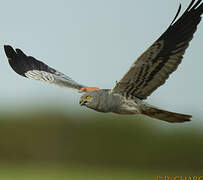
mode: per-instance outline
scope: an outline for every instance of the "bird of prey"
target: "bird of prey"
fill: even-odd
[[[68,88],[72,88],[84,93],[80,99],[80,105],[93,109],[100,112],[111,112],[121,114],[142,114],[161,120],[172,123],[177,122],[185,122],[190,120],[192,116],[183,114],[166,111],[148,104],[143,101],[155,90],[159,87],[164,84],[169,75],[176,70],[178,66],[181,62],[186,49],[188,46],[201,20],[201,16],[203,12],[203,5],[202,0],[192,0],[187,8],[182,15],[182,16],[177,19],[181,9],[181,4],[173,20],[165,32],[140,56],[132,65],[128,71],[118,83],[111,89],[102,89],[94,87],[90,87],[77,83],[68,76],[52,68],[31,56],[28,56],[19,49],[14,50],[11,46],[7,45],[4,46],[5,53],[8,59],[9,64],[14,71],[20,75],[30,79],[39,80],[64,87]]]

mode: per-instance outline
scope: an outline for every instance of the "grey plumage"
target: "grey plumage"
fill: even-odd
[[[113,94],[109,92],[112,90],[106,89],[100,89],[102,90],[93,91],[85,93],[80,99],[80,104],[83,105],[84,105],[92,109],[96,110],[100,112],[113,112],[117,109],[121,102],[120,103],[120,99],[121,99],[119,94]],[[90,97],[89,99],[86,97]]]
[[[135,97],[125,97],[120,94],[114,93],[109,89],[103,89],[96,91],[92,91],[84,94],[80,99],[80,105],[83,106],[93,109],[100,112],[111,112],[119,114],[142,114],[161,120],[172,123],[175,122],[180,122],[178,123],[189,121],[192,116],[178,113],[171,112],[154,107]]]
[[[121,114],[143,114],[158,119],[169,122],[181,122],[190,121],[191,115],[180,114],[163,110],[147,104],[142,100],[147,98],[151,93],[164,83],[171,73],[175,71],[182,60],[185,52],[197,28],[197,26],[201,20],[201,16],[203,12],[203,5],[202,0],[192,0],[188,7],[180,18],[177,19],[181,9],[180,5],[176,15],[169,27],[133,64],[129,70],[117,84],[113,89],[100,89],[93,87],[88,87],[80,84],[74,81],[68,76],[59,72],[40,61],[30,56],[25,55],[20,49],[14,50],[11,46],[5,45],[4,47],[7,58],[8,56],[9,63],[13,70],[20,75],[32,79],[39,80],[74,89],[86,92],[80,99],[80,104],[100,112],[111,112]]]

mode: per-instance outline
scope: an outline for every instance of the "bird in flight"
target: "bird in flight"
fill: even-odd
[[[100,112],[111,112],[121,114],[142,114],[161,120],[172,123],[176,122],[179,123],[189,121],[192,116],[173,112],[166,111],[148,104],[143,101],[155,90],[159,87],[164,84],[169,75],[176,70],[178,66],[181,62],[184,54],[201,20],[201,16],[203,12],[203,5],[202,0],[192,0],[187,8],[182,15],[182,16],[177,19],[181,9],[181,5],[180,5],[175,17],[165,32],[140,56],[132,65],[128,71],[116,85],[111,89],[102,89],[94,87],[90,87],[77,83],[68,76],[50,67],[41,61],[38,60],[31,56],[28,56],[19,49],[14,50],[11,46],[7,45],[4,46],[5,53],[8,59],[9,64],[14,71],[20,75],[30,79],[39,80],[52,84],[55,84],[60,86],[77,90],[80,92],[84,93],[79,102],[81,106],[85,106]]]

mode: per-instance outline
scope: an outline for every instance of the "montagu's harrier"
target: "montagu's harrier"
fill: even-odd
[[[142,114],[168,122],[181,122],[190,121],[191,115],[180,114],[163,110],[147,104],[143,100],[147,98],[151,93],[164,83],[171,73],[175,71],[183,58],[186,49],[194,34],[201,19],[201,16],[203,12],[203,5],[202,0],[192,0],[188,7],[179,19],[177,19],[181,9],[181,4],[179,7],[177,14],[168,28],[132,65],[129,70],[117,84],[111,89],[101,89],[94,87],[90,87],[79,84],[64,74],[52,68],[40,61],[35,59],[34,57],[28,56],[19,49],[14,50],[11,46],[5,44],[4,49],[9,63],[13,70],[20,75],[31,79],[38,80],[61,86],[78,90],[84,93],[80,100],[80,105],[93,109],[100,112],[112,112],[120,114]]]

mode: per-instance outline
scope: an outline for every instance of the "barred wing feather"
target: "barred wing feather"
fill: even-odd
[[[181,4],[174,19],[168,28],[153,45],[142,54],[134,63],[129,70],[124,76],[116,85],[112,90],[113,93],[119,93],[128,96],[133,96],[137,97],[141,99],[145,99],[155,90],[164,83],[171,73],[175,71],[180,63],[182,59],[186,49],[188,47],[189,43],[193,37],[194,32],[195,32],[200,21],[203,10],[203,5],[202,0],[199,0],[195,3],[196,0],[192,0],[190,4],[181,17],[176,21],[176,19],[179,14],[181,9]]]
[[[10,65],[14,71],[20,75],[31,79],[43,81],[51,84],[55,84],[63,87],[72,88],[78,90],[85,87],[86,86],[81,85],[74,81],[69,77],[62,73],[55,70],[44,63],[38,60],[37,60],[33,57],[25,55],[20,49],[18,49],[14,50],[11,46],[5,45],[4,48],[7,57]]]

